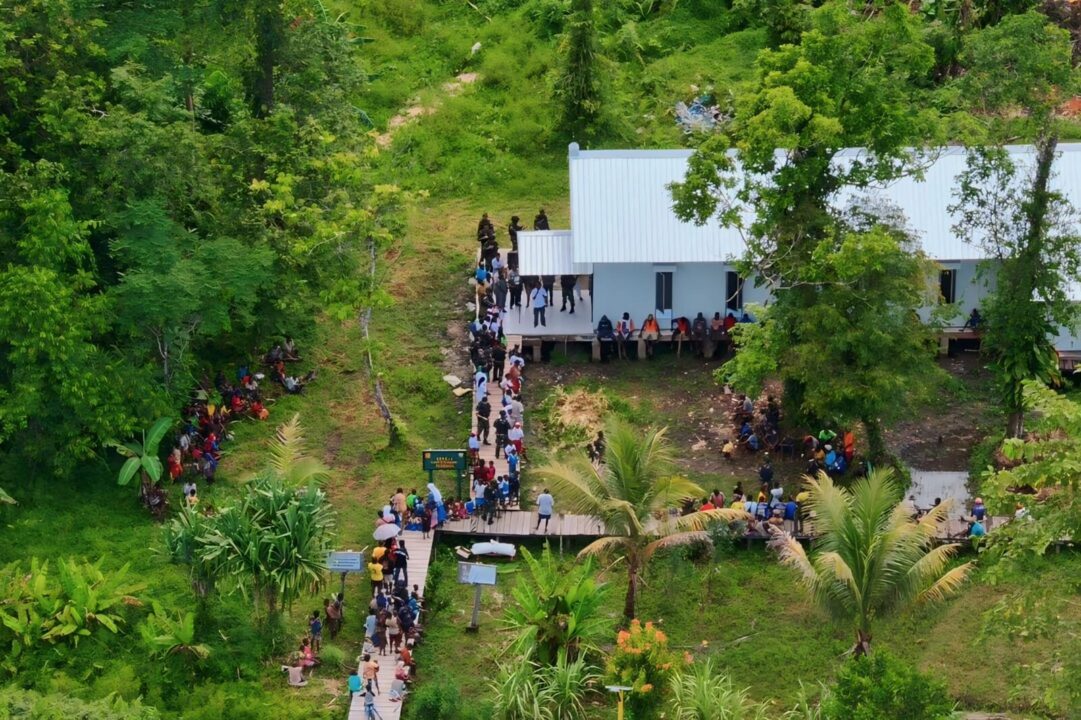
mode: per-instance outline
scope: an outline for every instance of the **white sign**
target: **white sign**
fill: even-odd
[[[481,585],[496,585],[497,568],[493,565],[488,565],[477,563],[458,562],[458,580],[460,584]]]
[[[360,572],[364,570],[364,566],[363,553],[352,551],[342,551],[338,552],[329,552],[326,563],[329,571],[334,572]]]

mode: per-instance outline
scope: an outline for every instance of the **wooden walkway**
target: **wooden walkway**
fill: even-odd
[[[452,535],[471,535],[485,539],[517,538],[546,535],[568,537],[599,537],[605,535],[603,524],[591,516],[556,513],[551,519],[546,533],[543,525],[536,532],[537,516],[536,512],[520,510],[504,510],[496,517],[493,524],[488,526],[478,514],[466,520],[449,521],[441,528],[440,533]]]
[[[400,537],[409,553],[408,574],[409,587],[416,584],[423,599],[428,569],[432,559],[434,534],[425,539],[420,531],[404,531]],[[378,714],[384,720],[397,720],[401,717],[402,701],[394,702],[389,699],[389,691],[394,680],[397,655],[388,655],[382,656],[376,655],[372,657],[379,663],[378,676],[378,686],[380,690],[375,699],[375,708]],[[362,693],[353,697],[348,715],[348,720],[365,720],[364,700]],[[358,667],[361,662],[358,657]]]

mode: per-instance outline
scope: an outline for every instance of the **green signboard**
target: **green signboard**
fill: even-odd
[[[440,470],[449,470],[454,472],[456,477],[456,497],[462,498],[462,484],[467,468],[467,454],[466,450],[446,449],[429,449],[422,452],[422,467],[429,475],[429,482],[434,482],[434,472]]]

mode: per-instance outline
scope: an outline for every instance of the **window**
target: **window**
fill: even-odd
[[[956,301],[956,270],[952,269],[940,270],[940,303],[951,304]]]
[[[740,310],[743,306],[743,288],[744,282],[740,275],[732,270],[726,273],[726,285],[725,306],[726,310]]]
[[[663,312],[668,311],[672,309],[672,292],[673,272],[669,271],[655,272],[656,284],[656,310]]]

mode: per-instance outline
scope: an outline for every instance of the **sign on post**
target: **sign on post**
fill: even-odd
[[[483,585],[496,585],[497,567],[493,565],[489,565],[478,563],[459,562],[458,567],[458,580],[460,584]]]
[[[441,470],[450,470],[455,472],[456,478],[456,497],[463,497],[462,481],[467,467],[467,451],[458,449],[427,449],[422,452],[422,468],[429,474],[429,482],[434,483],[434,472]]]
[[[339,551],[328,553],[327,560],[327,568],[332,572],[340,572],[344,573],[353,572],[360,572],[364,570],[364,566],[363,553],[352,551]]]
[[[458,562],[458,580],[460,584],[470,584],[475,588],[473,609],[471,623],[467,630],[476,631],[479,626],[479,616],[481,593],[484,585],[496,585],[497,566],[477,563]]]

